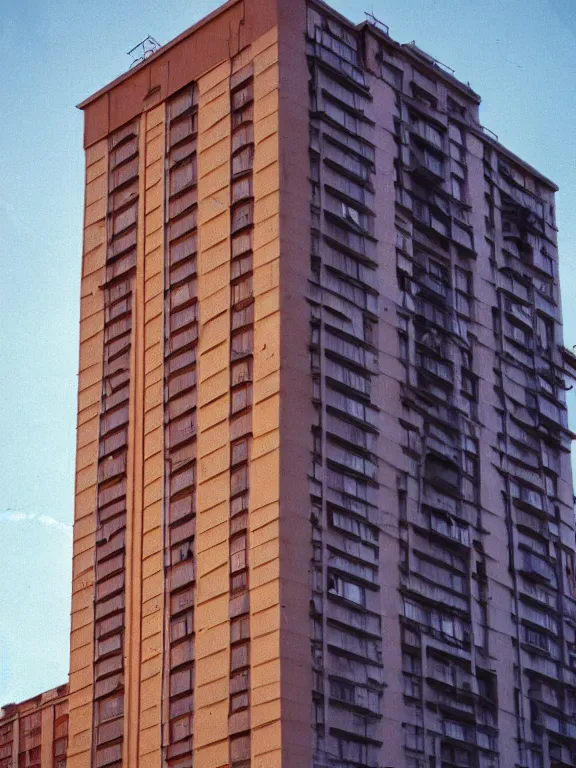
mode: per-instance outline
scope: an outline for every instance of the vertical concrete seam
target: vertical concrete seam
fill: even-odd
[[[229,403],[230,444],[229,561],[230,680],[228,726],[230,768],[248,768],[251,764],[251,714],[250,685],[251,669],[249,517],[250,503],[249,475],[252,440],[254,326],[253,261],[254,203],[253,188],[254,142],[253,104],[254,96],[253,65],[249,64],[234,72],[234,60],[229,83],[231,134],[230,197],[230,364]]]

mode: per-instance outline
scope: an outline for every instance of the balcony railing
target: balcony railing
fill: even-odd
[[[421,286],[430,290],[444,299],[447,299],[450,291],[449,287],[441,280],[433,275],[429,274],[425,274],[418,280]]]

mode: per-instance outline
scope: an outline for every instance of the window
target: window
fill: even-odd
[[[248,458],[248,439],[243,439],[238,441],[231,446],[231,464],[234,466],[247,460]]]
[[[409,357],[408,344],[408,336],[403,332],[399,332],[399,356],[401,360],[407,361]]]
[[[428,454],[425,463],[425,478],[430,481],[436,482],[440,482],[456,488],[459,486],[459,475],[457,467],[452,462],[444,460],[437,456],[432,454]]]
[[[429,263],[429,273],[433,276],[437,278],[445,283],[449,283],[448,276],[448,272],[446,268],[437,262],[430,260]]]
[[[471,293],[471,277],[470,272],[461,268],[457,266],[455,269],[455,287],[459,290],[463,291],[467,293]]]
[[[435,110],[437,107],[437,98],[430,94],[425,90],[417,85],[416,83],[412,82],[411,84],[412,88],[413,96],[416,100],[420,101],[430,108]]]
[[[358,126],[356,117],[326,98],[324,101],[324,107],[326,114],[340,126],[341,126],[353,133],[357,133]]]
[[[561,472],[560,471],[560,464],[561,460],[559,451],[547,445],[544,445],[542,454],[543,462],[544,466],[549,469],[557,473]]]
[[[192,159],[174,168],[170,174],[170,195],[173,195],[181,191],[189,185],[196,183],[196,167],[195,158]]]
[[[254,318],[254,304],[252,303],[245,307],[237,310],[232,310],[232,320],[231,325],[233,331],[245,326],[253,324]]]
[[[452,98],[448,95],[447,104],[448,112],[456,115],[460,117],[464,117],[466,113],[466,108],[457,102]]]
[[[365,589],[357,584],[352,583],[332,574],[328,574],[328,593],[331,594],[336,595],[359,605],[365,605]]]
[[[426,560],[420,558],[416,558],[414,564],[414,569],[420,576],[433,582],[434,584],[439,585],[455,590],[460,594],[464,594],[466,590],[466,583],[464,577]]]
[[[537,268],[549,275],[552,276],[554,275],[554,263],[552,258],[543,250],[540,252],[534,252],[533,265]]]
[[[357,226],[361,226],[361,218],[360,214],[357,210],[350,206],[342,202],[342,213],[343,217],[352,222]]]
[[[421,665],[419,657],[408,653],[403,653],[403,670],[405,673],[419,675],[421,674]]]
[[[252,277],[250,276],[241,280],[232,286],[232,304],[236,309],[241,307],[238,305],[243,305],[252,299],[253,292],[252,287]]]
[[[548,475],[545,476],[546,489],[547,495],[553,497],[557,497],[557,481],[555,477]]]
[[[453,220],[452,233],[452,237],[454,241],[468,250],[474,250],[472,231],[464,226]]]
[[[408,677],[404,677],[404,695],[410,698],[421,699],[421,691],[420,680],[414,678]]]
[[[552,348],[554,339],[554,323],[551,321],[546,319],[539,315],[536,316],[536,328],[539,347],[545,350],[549,350]]]
[[[426,138],[432,143],[439,148],[442,148],[443,144],[443,136],[441,132],[427,122],[426,127]]]
[[[524,329],[514,325],[509,325],[507,329],[507,334],[510,338],[523,347],[531,347],[531,334]]]
[[[424,223],[429,225],[430,221],[430,212],[428,206],[419,199],[414,196],[412,203],[412,207],[413,213],[415,218]]]
[[[477,460],[473,457],[467,454],[464,454],[463,459],[463,469],[466,474],[472,477],[476,477],[477,473]]]
[[[253,124],[249,123],[241,126],[232,134],[231,151],[233,153],[249,145],[254,143],[254,133]]]
[[[197,132],[197,113],[183,117],[183,118],[176,121],[171,121],[170,128],[170,144],[172,148],[178,143],[188,138]]]
[[[470,753],[463,749],[461,749],[449,744],[443,744],[441,753],[443,761],[446,761],[466,768],[472,764]]]
[[[232,257],[236,258],[250,252],[252,248],[252,233],[248,231],[239,234],[232,238]]]
[[[248,487],[248,470],[247,466],[241,466],[232,472],[231,473],[231,481],[230,486],[231,496],[246,491]]]
[[[338,753],[338,757],[343,760],[347,761],[345,765],[349,765],[348,761],[363,765],[368,763],[369,751],[369,747],[361,742],[341,737],[337,737]]]
[[[239,201],[252,196],[252,179],[249,177],[245,177],[232,184],[232,203],[235,203]]]
[[[232,118],[233,128],[237,128],[239,126],[243,123],[253,121],[253,104],[251,103],[242,108],[235,111]]]
[[[234,364],[231,371],[231,384],[233,387],[250,381],[252,380],[251,359],[242,360]]]
[[[534,645],[542,649],[547,651],[549,648],[549,638],[542,633],[534,629],[528,627],[524,627],[524,638],[527,643]]]
[[[463,145],[464,141],[462,129],[454,123],[450,123],[449,128],[449,138],[453,141],[457,142],[458,144]],[[450,108],[450,102],[454,103],[449,97],[449,110]],[[450,111],[455,111],[454,109]]]
[[[430,151],[424,150],[424,166],[438,176],[443,176],[443,162],[437,155]]]
[[[254,150],[254,146],[248,146],[233,157],[232,162],[232,175],[236,176],[251,170],[253,166]]]
[[[471,302],[468,296],[458,291],[455,294],[455,308],[457,312],[469,318],[471,313]]]
[[[339,700],[351,703],[354,703],[354,684],[347,681],[337,680],[330,680],[330,696]]]
[[[427,355],[418,353],[416,362],[418,367],[419,367],[438,377],[446,382],[452,383],[453,377],[453,372],[450,364],[440,361],[434,357]]]
[[[466,370],[462,370],[462,392],[469,396],[476,401],[477,398],[477,382],[476,378],[473,374]]]
[[[231,279],[234,281],[252,271],[252,255],[248,253],[248,255],[236,258],[232,261],[231,268]]]
[[[456,311],[465,316],[470,318],[471,312],[471,304],[472,284],[471,273],[456,266],[454,275],[455,279],[455,292],[454,301]]]
[[[534,284],[537,290],[544,295],[553,300],[554,296],[553,283],[547,281],[541,280],[535,280]]]
[[[456,175],[452,175],[451,179],[452,187],[452,194],[455,199],[459,201],[463,201],[464,196],[463,191],[463,183]]]
[[[249,102],[253,101],[253,84],[249,83],[249,84],[237,91],[232,95],[232,109],[235,111],[244,108]]]
[[[253,349],[253,329],[249,329],[244,331],[239,332],[232,337],[231,350],[231,359],[234,360],[238,359],[252,353]]]
[[[252,224],[253,220],[253,207],[251,201],[237,206],[232,213],[232,233],[236,232],[241,229]]]
[[[333,186],[337,185],[338,189],[346,195],[363,205],[367,203],[367,197],[366,190],[362,185],[355,182],[350,179],[343,177],[338,174],[335,179],[333,176]]]
[[[458,170],[458,174],[461,178],[465,178],[466,173],[465,172],[464,161],[465,163],[465,152],[464,148],[453,142],[450,142],[450,156],[452,160],[456,161],[457,166],[461,166]]]
[[[424,747],[424,740],[423,729],[410,725],[405,725],[405,744],[406,748],[418,751],[423,751]]]
[[[486,224],[488,229],[494,227],[495,221],[495,208],[493,200],[490,195],[486,194],[485,197],[485,216]]]
[[[430,526],[431,530],[441,535],[455,540],[467,545],[469,542],[469,536],[467,528],[452,521],[448,516],[441,513],[430,512]]]
[[[101,700],[99,703],[99,710],[100,712],[99,717],[101,722],[120,716],[123,712],[124,708],[124,703],[123,696],[113,696],[113,697]]]
[[[246,709],[248,706],[248,693],[244,692],[231,696],[230,703],[231,712],[236,712],[240,710]]]
[[[531,489],[520,485],[514,481],[510,481],[510,492],[511,496],[531,505],[539,509],[543,509],[543,502],[541,494],[537,491]]]
[[[472,736],[473,736],[471,727],[459,722],[451,721],[443,721],[443,730],[445,735],[461,741],[467,741],[472,740]]]

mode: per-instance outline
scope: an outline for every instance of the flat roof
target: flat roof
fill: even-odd
[[[162,46],[151,55],[135,66],[116,78],[105,86],[97,91],[77,105],[77,108],[83,110],[93,102],[109,91],[128,79],[143,68],[176,45],[184,40],[218,16],[232,7],[241,3],[245,0],[228,0],[204,17],[175,38]]]
[[[455,75],[449,73],[435,58],[411,43],[403,44],[396,41],[382,30],[368,21],[355,24],[336,10],[323,0],[311,0],[316,4],[353,29],[360,31],[367,27],[384,41],[395,48],[402,54],[421,65],[428,68],[438,77],[459,90],[465,96],[478,104],[481,100],[479,95],[468,85],[459,80]],[[118,77],[77,105],[79,109],[84,110],[95,101],[132,77],[222,14],[247,0],[229,0],[191,26],[178,36],[164,45],[144,60]],[[482,125],[470,127],[486,142],[505,154],[514,162],[526,170],[555,191],[559,189],[555,183],[512,152],[497,140],[483,132]],[[276,0],[264,0],[264,2],[273,2]]]

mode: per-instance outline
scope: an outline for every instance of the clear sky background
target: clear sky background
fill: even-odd
[[[67,680],[68,663],[79,292],[83,190],[82,116],[74,105],[129,68],[126,52],[149,34],[164,44],[215,8],[218,0],[96,0],[0,0],[0,256],[2,268],[0,283],[0,669],[0,704],[27,698]],[[576,0],[332,0],[332,6],[359,23],[367,10],[389,25],[392,38],[415,44],[456,70],[456,76],[469,83],[483,97],[482,123],[498,134],[502,143],[558,183],[561,189],[557,202],[566,345],[576,345],[576,271],[574,267],[576,229]]]

